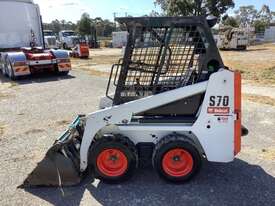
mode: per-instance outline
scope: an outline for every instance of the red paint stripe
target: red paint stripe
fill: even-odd
[[[234,127],[234,154],[237,155],[241,150],[241,73],[239,72],[235,72],[234,83],[234,111],[237,116],[237,119],[235,120]]]
[[[21,72],[25,72],[29,70],[29,68],[27,67],[15,67],[15,72],[17,73]]]

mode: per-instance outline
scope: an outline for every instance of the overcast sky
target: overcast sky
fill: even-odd
[[[161,9],[159,7],[155,7],[154,0],[33,0],[40,5],[40,7],[44,22],[50,22],[55,19],[71,21],[75,22],[80,19],[81,14],[85,12],[89,13],[92,18],[101,17],[105,19],[113,20],[114,12],[116,12],[117,16],[124,16],[126,13],[133,16],[141,16],[150,13],[153,9],[158,11]],[[235,0],[236,6],[234,10],[238,8],[241,5],[255,5],[258,9],[263,5],[261,4],[266,4],[270,6],[272,10],[275,10],[275,0]],[[229,13],[233,13],[232,9]]]

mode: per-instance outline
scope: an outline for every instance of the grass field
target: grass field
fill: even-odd
[[[275,85],[275,44],[266,44],[262,45],[253,46],[249,47],[247,51],[222,51],[221,54],[224,61],[225,65],[235,70],[241,70],[244,79],[249,81],[250,83],[267,85]]]

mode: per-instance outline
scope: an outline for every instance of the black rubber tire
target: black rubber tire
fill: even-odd
[[[69,74],[69,71],[61,71],[63,72],[58,72],[58,75],[63,76],[65,76]]]
[[[8,77],[12,80],[14,81],[18,79],[18,78],[19,77],[15,76],[14,71],[13,71],[11,62],[8,60],[7,59],[7,63],[10,67],[11,72],[10,70],[11,73],[9,75],[9,71],[8,72]],[[7,68],[8,70],[9,70],[9,68]]]
[[[67,44],[65,42],[63,45],[63,49],[65,50],[69,49],[67,47]]]
[[[133,174],[137,167],[138,163],[138,157],[136,148],[133,142],[129,140],[130,139],[126,137],[121,135],[108,135],[97,139],[92,145],[90,149],[89,158],[89,164],[90,170],[94,171],[94,176],[104,182],[111,184],[122,182],[128,180]],[[126,157],[128,162],[128,166],[126,170],[123,175],[117,176],[107,176],[104,174],[98,169],[97,162],[98,155],[105,149],[109,149],[112,148],[118,149],[122,152],[123,152]]]
[[[243,51],[247,50],[247,46],[239,46],[238,45],[237,50],[242,51]]]
[[[153,166],[161,178],[162,178],[167,181],[175,183],[183,183],[188,181],[194,177],[199,171],[201,167],[202,161],[202,157],[192,140],[189,139],[184,136],[176,134],[171,134],[161,139],[157,144],[154,151],[152,159],[153,161]],[[191,154],[193,161],[193,165],[192,169],[187,175],[178,177],[172,176],[165,172],[162,166],[162,161],[165,154],[170,150],[177,148],[181,148],[185,150]]]
[[[3,68],[2,69],[2,74],[6,77],[8,77],[8,74],[6,70],[6,64],[2,65],[5,67]]]

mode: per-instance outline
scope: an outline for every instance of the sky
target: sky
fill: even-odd
[[[44,22],[50,22],[55,19],[70,21],[75,22],[80,19],[81,14],[85,12],[89,13],[92,18],[98,17],[102,17],[104,19],[108,19],[113,20],[114,14],[115,12],[117,16],[124,16],[127,14],[133,16],[140,16],[148,14],[153,10],[160,11],[160,8],[154,5],[154,0],[34,0],[34,2],[39,4],[43,19]],[[275,0],[235,0],[236,5],[234,9],[229,11],[229,14],[233,14],[234,10],[238,9],[242,5],[254,5],[259,10],[263,4],[269,5],[272,10],[275,10]]]
[[[55,19],[66,19],[64,20],[75,22],[80,19],[81,14],[85,12],[89,13],[92,18],[98,17],[102,17],[103,19],[107,19],[114,20],[114,13],[116,13],[116,16],[125,16],[126,13],[133,16],[140,16],[148,14],[153,10],[161,11],[159,7],[155,7],[154,0],[34,0],[34,2],[39,4],[43,19],[43,22],[50,22]]]

